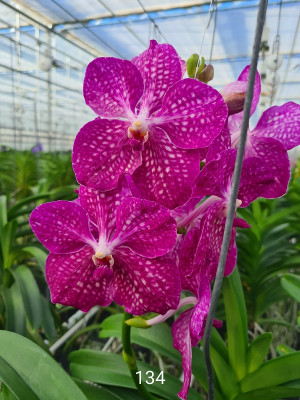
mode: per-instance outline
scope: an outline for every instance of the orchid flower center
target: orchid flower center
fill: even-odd
[[[113,255],[106,255],[106,256],[102,253],[98,251],[92,256],[92,260],[96,268],[93,274],[93,278],[97,280],[99,280],[106,275],[106,277],[110,277],[113,273],[113,269],[112,268],[114,264],[114,260],[112,256]]]
[[[132,124],[128,129],[128,137],[129,139],[133,139],[139,142],[144,143],[147,141],[149,136],[148,127],[145,123],[143,123],[139,120],[137,120],[132,123]]]

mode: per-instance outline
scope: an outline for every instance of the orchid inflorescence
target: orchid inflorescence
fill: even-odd
[[[46,276],[50,289],[52,302],[75,307],[86,312],[95,305],[107,306],[113,301],[125,307],[125,311],[137,315],[152,312],[161,314],[151,320],[144,320],[147,327],[161,322],[188,304],[192,306],[180,314],[172,328],[174,347],[182,354],[184,374],[183,388],[178,395],[183,399],[187,398],[191,377],[191,346],[196,346],[203,335],[210,304],[210,285],[216,274],[230,195],[249,70],[248,65],[236,81],[224,87],[221,93],[197,79],[183,78],[187,66],[170,44],[159,44],[152,39],[149,49],[130,61],[113,58],[99,58],[91,62],[87,68],[84,83],[84,95],[86,103],[97,114],[97,118],[83,126],[75,139],[73,153],[73,168],[79,185],[78,198],[74,201],[58,201],[42,204],[35,209],[30,218],[30,224],[37,237],[50,252],[46,264]],[[286,192],[290,174],[287,150],[300,144],[300,106],[291,101],[281,106],[273,106],[264,112],[257,125],[248,135],[236,207],[246,207],[258,197],[273,198],[281,196]],[[236,227],[245,228],[250,226],[237,216],[234,220],[225,272],[225,277],[231,273],[236,263],[237,252],[235,242]],[[260,92],[260,77],[257,72],[251,109],[253,115],[259,100]],[[180,299],[182,290],[191,292],[192,296]],[[220,321],[215,320],[215,325],[220,326]]]

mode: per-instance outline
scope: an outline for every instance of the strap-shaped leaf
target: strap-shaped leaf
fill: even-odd
[[[298,379],[300,378],[300,351],[294,353],[278,357],[269,361],[265,362],[260,368],[244,378],[240,383],[242,392],[247,392],[262,388],[265,388],[275,386]]]
[[[210,349],[210,354],[213,367],[218,379],[218,381],[222,391],[229,400],[233,399],[239,391],[235,372],[233,370],[226,362],[220,354],[211,346]]]
[[[47,257],[47,253],[43,250],[38,247],[34,246],[27,246],[23,248],[23,251],[25,251],[34,257],[44,275],[45,272],[45,265]]]
[[[124,362],[121,355],[85,349],[72,352],[69,356],[70,363],[70,369],[73,376],[80,379],[107,385],[118,386],[133,389],[135,386],[127,366]],[[147,385],[147,389],[154,394],[160,395],[170,400],[178,400],[177,394],[181,389],[182,383],[175,377],[165,372],[164,377],[165,381],[164,384],[155,381],[151,384]],[[153,379],[157,378],[160,372],[159,368],[150,365],[142,362],[137,362],[138,370],[142,372],[142,380],[147,379],[146,372],[151,370],[154,374]],[[189,400],[195,400],[204,399],[196,391],[191,388],[189,392]]]
[[[2,293],[4,300],[6,312],[6,321],[5,330],[18,333],[24,335],[26,331],[26,316],[22,298],[18,287],[15,282],[10,288],[2,287]]]
[[[247,317],[244,297],[241,283],[237,267],[230,277],[224,279],[223,284],[223,296],[225,308],[228,346],[228,353],[229,363],[235,373],[239,381],[246,375],[246,359],[248,344]]]
[[[33,328],[36,329],[40,328],[42,324],[42,315],[43,311],[42,308],[42,304],[40,300],[40,294],[39,289],[35,280],[29,268],[25,265],[21,265],[13,272],[17,285],[20,291],[27,316]]]
[[[290,296],[296,300],[298,302],[300,302],[300,277],[294,274],[288,273],[287,273],[282,276],[281,281],[281,285],[283,288],[288,294]]]
[[[87,399],[65,371],[60,366],[54,359],[38,346],[26,338],[15,333],[4,331],[0,331],[0,359],[2,364],[0,364],[0,380],[2,380],[19,400],[80,400],[87,400]]]
[[[265,333],[260,335],[256,338],[255,338],[251,344],[248,349],[247,358],[247,372],[248,374],[254,371],[260,367],[264,360],[269,350],[272,339],[272,334],[267,332]]]
[[[264,389],[260,389],[244,393],[239,394],[234,400],[255,400],[253,399],[274,400],[283,399],[294,397],[298,397],[300,394],[300,389],[298,388],[289,387],[285,386],[276,386],[272,387],[269,387]]]

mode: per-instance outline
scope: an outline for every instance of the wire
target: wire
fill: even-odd
[[[148,47],[138,35],[124,22],[123,22],[121,18],[114,13],[102,0],[97,0],[100,5],[101,5],[115,18],[133,35],[143,46],[147,48]]]
[[[126,58],[123,56],[118,52],[111,46],[101,38],[92,30],[81,22],[73,15],[66,9],[58,3],[57,2],[56,0],[51,0],[52,4],[53,3],[71,17],[75,22],[79,24],[85,29],[88,31],[101,42],[107,47],[112,50],[115,54],[122,58]]]
[[[215,9],[217,2],[216,0],[210,0],[209,10],[208,13],[207,18],[207,22],[204,31],[202,39],[200,48],[199,53],[198,61],[196,66],[194,78],[196,78],[197,72],[201,62],[201,57],[202,49],[206,33],[209,27],[211,19],[213,12]]]
[[[283,86],[286,82],[287,78],[287,76],[291,62],[292,56],[294,52],[294,49],[296,44],[296,40],[298,36],[298,32],[300,27],[300,11],[299,14],[298,20],[294,34],[290,52],[288,58],[288,59],[285,70],[283,79],[277,98],[278,100],[283,90]]]
[[[214,392],[213,371],[210,356],[210,340],[213,322],[219,295],[222,283],[231,235],[236,206],[236,202],[238,191],[243,159],[249,121],[251,105],[253,97],[255,78],[262,34],[265,18],[268,0],[260,0],[257,19],[256,29],[253,47],[252,58],[249,75],[242,122],[240,138],[235,166],[231,193],[222,244],[218,267],[215,282],[212,293],[210,309],[207,318],[205,329],[203,349],[207,372],[208,386],[208,400],[214,400]]]
[[[148,18],[152,23],[155,29],[159,34],[163,40],[167,43],[168,43],[168,41],[164,35],[163,35],[158,26],[156,22],[149,14],[145,8],[140,0],[137,0],[137,1],[142,8],[143,10],[146,14]]]
[[[214,26],[212,38],[212,42],[211,47],[209,59],[209,64],[211,64],[212,57],[214,44],[216,28],[217,24],[217,14],[218,10],[217,5],[217,0],[216,0],[215,5],[215,10],[214,8],[215,13],[214,14]]]
[[[276,64],[277,62],[275,69],[273,73],[274,74],[273,77],[271,94],[270,103],[270,107],[272,104],[274,99],[275,87],[275,83],[276,73],[278,69],[278,61],[280,42],[280,33],[279,35],[281,18],[282,4],[282,0],[280,0],[279,12],[278,16],[277,31],[274,43],[273,44],[272,54],[274,54],[276,50]]]

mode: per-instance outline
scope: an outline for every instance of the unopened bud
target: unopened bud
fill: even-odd
[[[225,86],[221,91],[221,93],[226,104],[228,108],[228,115],[232,115],[240,112],[243,110],[244,106],[245,99],[247,86],[247,82],[239,81],[235,82],[233,82]]]
[[[197,71],[196,79],[197,79],[202,82],[207,83],[213,79],[214,77],[214,69],[212,65],[211,64],[207,65],[205,64],[201,72],[199,74]]]
[[[152,327],[148,325],[146,320],[140,317],[135,317],[130,319],[129,319],[125,321],[126,324],[134,327],[146,329]]]

